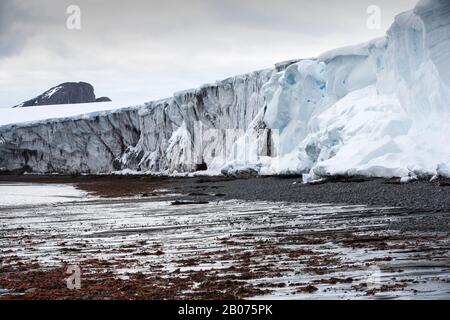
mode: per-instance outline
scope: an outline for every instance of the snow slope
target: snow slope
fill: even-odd
[[[12,124],[31,122],[39,122],[43,120],[68,118],[94,112],[114,110],[125,107],[123,106],[119,106],[111,102],[97,102],[95,103],[88,103],[64,105],[38,106],[31,108],[0,108],[0,126]]]
[[[0,127],[0,171],[29,170],[41,172],[109,173],[114,171],[163,173],[170,174],[194,171],[206,165],[209,173],[232,174],[242,170],[262,174],[275,174],[304,173],[305,182],[333,175],[361,175],[377,177],[402,177],[404,182],[423,175],[450,175],[450,144],[446,141],[450,135],[450,3],[446,0],[421,0],[414,10],[399,15],[385,37],[359,45],[333,50],[313,59],[299,60],[278,64],[275,68],[235,77],[193,90],[177,93],[171,98],[146,104],[138,107],[68,119]]]

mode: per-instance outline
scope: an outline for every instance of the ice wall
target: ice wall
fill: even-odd
[[[206,136],[209,129],[215,129],[219,132],[224,132],[229,129],[245,132],[249,124],[264,105],[264,97],[261,91],[262,85],[268,81],[272,70],[264,70],[231,78],[193,90],[177,93],[171,98],[146,104],[142,106],[69,118],[10,125],[0,127],[0,172],[68,173],[73,174],[87,173],[92,174],[127,170],[170,174],[176,172],[190,172],[207,160],[203,160],[203,149],[215,147],[219,155],[224,144],[219,138],[205,143],[201,150],[195,150],[201,137],[196,137],[196,133],[203,132],[202,136]]]
[[[230,162],[225,171],[232,171],[238,168],[255,168],[262,174],[278,174],[303,173],[306,181],[334,175],[361,175],[377,177],[401,177],[412,180],[419,176],[444,175],[450,158],[450,146],[446,141],[450,135],[450,106],[448,78],[450,70],[450,2],[442,0],[420,1],[414,10],[399,15],[385,37],[361,45],[333,50],[311,60],[304,60],[291,65],[284,71],[274,74],[265,88],[267,109],[261,117],[268,126],[279,130],[279,151],[276,158],[260,157],[258,162]]]

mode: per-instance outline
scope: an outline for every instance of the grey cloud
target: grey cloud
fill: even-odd
[[[17,18],[20,17],[21,13],[12,0],[2,0],[0,3],[0,56],[9,55],[17,53],[24,44],[26,35],[17,30]]]
[[[0,105],[12,105],[38,94],[52,86],[65,81],[85,81],[93,83],[104,95],[116,95],[114,100],[128,100],[130,96],[142,101],[165,97],[175,91],[197,86],[203,83],[269,66],[282,60],[307,57],[338,46],[356,43],[380,36],[384,31],[374,32],[367,29],[365,24],[367,16],[365,10],[370,3],[382,7],[385,22],[382,27],[387,28],[394,14],[413,7],[416,0],[229,0],[131,0],[123,1],[99,0],[0,0]],[[66,8],[71,4],[79,4],[82,14],[82,31],[71,31],[66,28]]]
[[[32,37],[37,35],[48,40],[45,42],[49,48],[62,48],[68,43],[75,41],[84,45],[89,43],[104,44],[110,48],[134,41],[146,41],[150,43],[174,46],[178,44],[191,46],[200,50],[204,47],[221,46],[221,39],[227,39],[231,45],[244,42],[258,45],[265,39],[276,42],[283,37],[299,35],[318,37],[332,33],[345,32],[350,28],[355,32],[365,32],[366,7],[370,4],[378,4],[387,11],[391,12],[404,3],[411,3],[416,0],[398,0],[394,2],[386,0],[351,0],[329,1],[284,0],[272,1],[250,0],[230,0],[226,1],[212,0],[135,0],[121,1],[99,0],[38,0],[34,1],[14,0],[0,0],[0,40],[0,53],[17,51]],[[83,28],[79,34],[72,33],[65,28],[65,9],[74,2],[82,8]],[[63,53],[69,50],[58,50]]]
[[[58,19],[48,13],[48,11],[40,7],[39,1],[13,0],[0,0],[0,56],[10,56],[16,54],[20,54],[21,50],[27,45],[29,39],[40,32],[46,32],[51,25],[55,24]]]

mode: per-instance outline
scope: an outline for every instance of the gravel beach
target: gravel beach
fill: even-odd
[[[209,200],[220,198],[224,200],[240,199],[239,200],[329,204],[349,204],[382,206],[441,211],[450,211],[450,183],[446,181],[417,181],[402,185],[397,179],[367,179],[363,178],[341,179],[336,179],[317,184],[302,184],[300,177],[256,177],[245,179],[240,179],[221,177],[174,178],[166,177],[134,176],[81,176],[77,177],[63,176],[40,176],[28,175],[26,176],[0,176],[0,182],[24,182],[29,183],[72,184],[85,191],[104,197],[117,197],[143,195],[148,196],[160,189],[165,189],[188,197]]]
[[[212,187],[219,187],[219,191],[227,199],[258,200],[284,202],[317,203],[350,204],[400,207],[404,208],[445,211],[450,210],[450,185],[444,182],[419,181],[406,184],[401,184],[395,180],[377,179],[353,179],[345,181],[340,180],[313,185],[303,185],[300,178],[261,177],[248,179],[215,181],[217,178],[207,179],[201,178],[183,183],[183,191],[188,191],[194,187],[203,186],[205,190]]]

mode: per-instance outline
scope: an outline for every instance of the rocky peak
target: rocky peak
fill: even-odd
[[[22,103],[14,107],[30,107],[42,105],[76,104],[81,103],[103,102],[112,101],[106,97],[96,98],[94,91],[94,88],[91,84],[83,82],[67,82],[52,88],[35,98]]]

